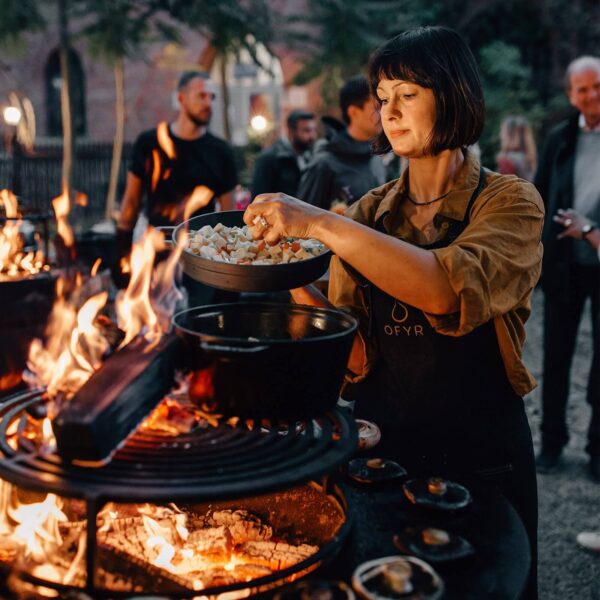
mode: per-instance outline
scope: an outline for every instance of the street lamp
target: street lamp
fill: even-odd
[[[9,140],[9,144],[12,156],[12,190],[15,195],[20,194],[20,168],[21,148],[18,140],[17,129],[22,117],[22,112],[18,107],[10,105],[3,109],[3,117],[5,122],[11,129],[11,134]]]
[[[260,115],[256,115],[251,118],[250,124],[253,130],[257,132],[262,132],[266,129],[268,124],[267,120],[264,116]]]
[[[18,107],[12,106],[8,106],[3,109],[3,117],[5,121],[8,125],[16,127],[19,123],[21,119],[22,115],[21,111]]]

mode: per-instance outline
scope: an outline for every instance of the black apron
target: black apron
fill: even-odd
[[[382,429],[382,440],[370,454],[395,459],[408,470],[410,476],[442,476],[463,481],[481,480],[497,486],[513,505],[522,520],[528,535],[532,557],[530,576],[522,599],[533,600],[537,599],[537,487],[531,434],[522,399],[514,391],[508,379],[500,353],[493,321],[485,323],[466,335],[455,337],[437,333],[420,310],[395,299],[358,275],[346,266],[360,284],[369,313],[368,335],[374,341],[378,351],[378,365],[366,381],[354,387],[355,415],[374,421]],[[481,168],[479,182],[469,201],[463,221],[450,221],[446,237],[437,243],[421,247],[428,249],[447,247],[468,227],[471,210],[484,185],[485,173]],[[386,234],[383,214],[375,224],[375,229]]]
[[[515,394],[508,380],[499,349],[493,323],[489,321],[463,336],[455,337],[437,333],[420,310],[395,299],[367,281],[362,287],[369,312],[369,335],[373,338],[378,351],[379,364],[358,398],[356,409],[357,415],[375,422],[382,428],[382,444],[374,451],[397,460],[413,474],[436,474],[454,476],[511,471],[515,437],[515,416],[523,412],[522,399]],[[469,223],[470,212],[484,184],[485,174],[481,168],[479,182],[470,199],[464,221],[450,221],[447,234],[443,240],[422,248],[429,249],[446,247],[459,237]],[[383,214],[374,225],[376,230],[386,233]]]

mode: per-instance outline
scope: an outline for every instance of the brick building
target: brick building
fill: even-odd
[[[154,126],[158,121],[171,118],[174,113],[173,89],[181,71],[189,69],[209,70],[218,85],[220,79],[214,52],[203,34],[184,29],[181,43],[155,43],[146,45],[139,59],[125,61],[126,141],[133,141],[139,132]],[[319,108],[318,84],[314,83],[305,87],[294,87],[290,82],[300,66],[297,57],[284,46],[275,47],[272,56],[262,47],[259,55],[270,64],[274,77],[255,67],[248,56],[241,56],[240,62],[231,61],[227,66],[227,78],[231,96],[229,112],[233,143],[240,146],[246,143],[249,118],[261,110],[272,124],[274,134],[280,130],[285,115],[294,108]],[[58,53],[58,28],[51,22],[45,31],[25,34],[18,50],[3,55],[0,61],[0,106],[9,105],[9,95],[12,91],[30,100],[35,117],[37,140],[61,136],[60,103],[60,73]],[[90,54],[85,41],[77,38],[78,22],[69,23],[73,38],[69,72],[73,82],[72,104],[75,132],[79,139],[107,142],[113,140],[115,101],[114,76],[110,66]],[[211,130],[218,135],[223,135],[223,104],[218,98]],[[300,8],[303,2],[275,0],[273,4],[285,13]]]

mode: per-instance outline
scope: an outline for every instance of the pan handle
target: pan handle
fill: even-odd
[[[265,351],[270,347],[267,345],[263,345],[248,347],[239,346],[239,347],[214,344],[202,341],[204,342],[200,342],[200,347],[203,351],[216,353],[239,354],[252,354]]]
[[[175,247],[175,243],[172,238],[173,233],[177,226],[160,226],[155,228],[156,229],[164,234],[164,238],[163,243],[167,246],[171,248]]]

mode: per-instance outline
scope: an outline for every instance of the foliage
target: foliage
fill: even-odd
[[[501,41],[494,41],[481,49],[479,55],[486,100],[486,125],[480,141],[483,163],[493,169],[495,165],[495,156],[499,149],[499,131],[502,120],[509,115],[517,114],[526,116],[534,129],[538,129],[545,112],[537,92],[531,85],[531,69],[523,64],[520,49]]]
[[[213,47],[219,55],[224,56],[237,53],[243,48],[247,50],[255,62],[261,66],[255,51],[256,43],[261,43],[268,47],[274,36],[275,12],[270,8],[267,0],[247,0],[243,2],[236,0],[220,0],[216,2],[191,2],[187,0],[164,0],[158,2],[168,14],[180,22],[207,35]]]
[[[5,46],[14,46],[19,40],[21,34],[27,31],[37,31],[42,29],[47,25],[39,9],[39,3],[35,0],[0,0],[0,45]]]
[[[539,147],[546,128],[559,117],[563,117],[568,104],[564,92],[563,78],[567,64],[581,54],[596,54],[600,44],[600,4],[595,0],[491,0],[487,3],[480,0],[446,0],[437,7],[436,22],[455,28],[466,40],[478,59],[482,72],[486,95],[487,113],[486,126],[480,141],[484,161],[489,166],[494,166],[494,158],[499,149],[498,136],[501,119],[509,114],[518,113],[527,116],[533,127]]]
[[[133,2],[129,0],[104,0],[100,3],[95,0],[73,0],[73,16],[86,17],[84,25],[78,34],[87,39],[89,51],[94,55],[102,57],[111,64],[120,58],[136,57],[144,43],[160,40],[174,41],[179,39],[178,29],[169,22],[155,1]]]
[[[346,79],[365,70],[370,53],[386,39],[409,27],[417,25],[431,17],[431,11],[415,0],[309,0],[307,9],[303,15],[293,15],[288,22],[290,32],[287,38],[292,48],[296,49],[305,60],[304,66],[293,80],[296,85],[303,85],[318,77],[322,78],[321,91],[325,109],[337,107],[337,92]]]

